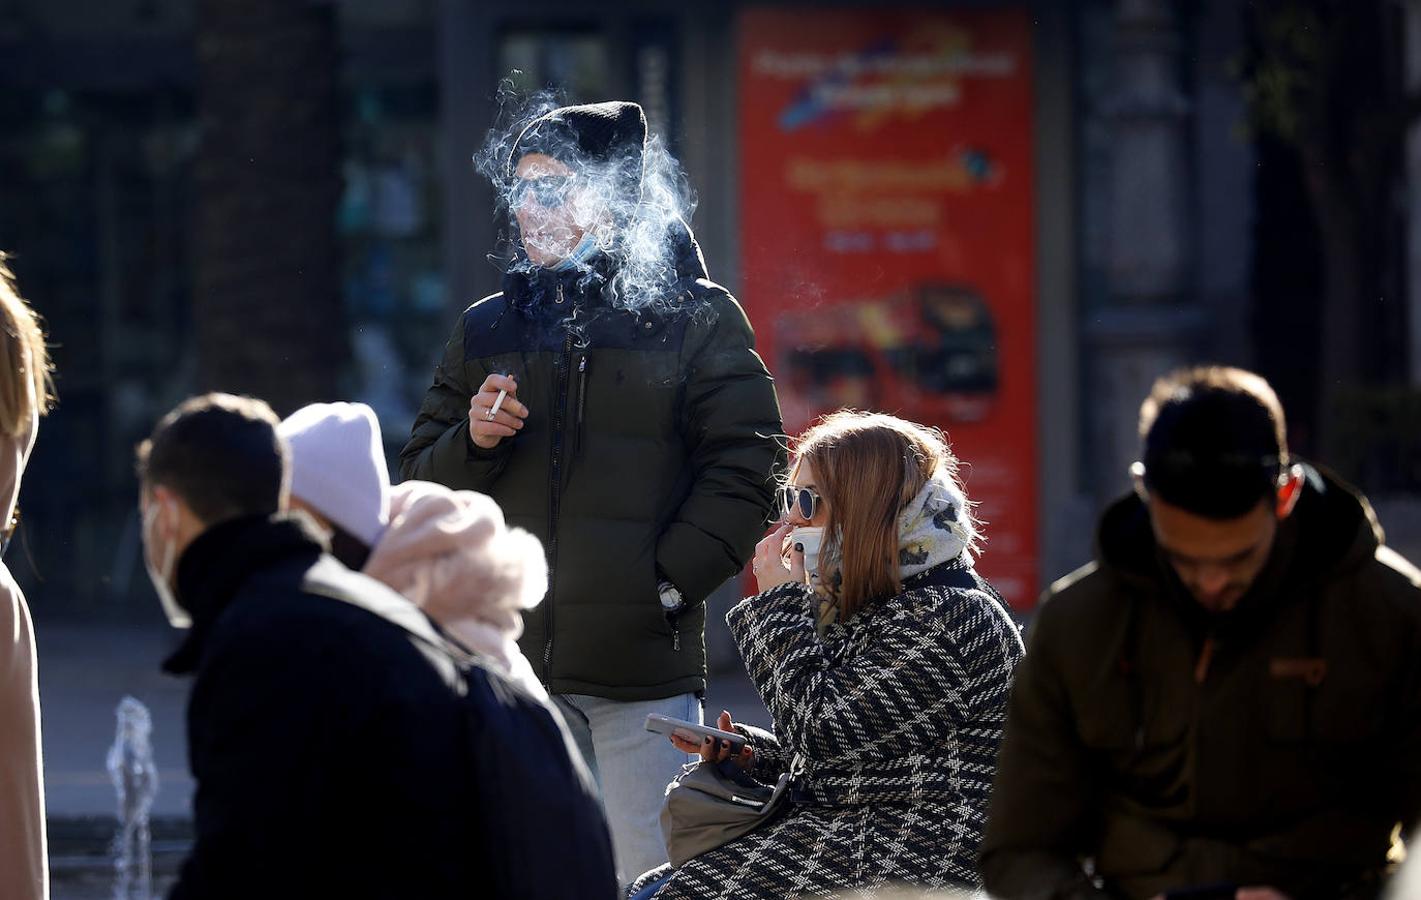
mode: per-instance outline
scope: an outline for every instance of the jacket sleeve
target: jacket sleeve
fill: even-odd
[[[1421,571],[1384,544],[1376,552],[1380,572],[1385,573],[1385,580],[1370,590],[1389,597],[1400,616],[1392,628],[1400,647],[1393,658],[1403,661],[1397,668],[1395,679],[1398,689],[1396,700],[1390,703],[1392,730],[1383,745],[1390,748],[1392,769],[1397,772],[1395,798],[1405,841],[1410,851],[1421,845],[1416,842],[1421,834]]]
[[[750,725],[736,723],[734,728],[747,739],[753,750],[752,776],[763,782],[772,784],[789,768],[790,758],[785,752],[772,732]]]
[[[694,474],[690,492],[659,539],[656,554],[657,567],[680,589],[689,602],[700,602],[746,564],[763,532],[771,506],[776,471],[783,463],[782,423],[773,381],[754,348],[754,334],[742,309],[733,298],[718,290],[695,316],[685,341],[689,359],[683,411],[683,433]]]
[[[994,659],[992,635],[982,632],[970,602],[945,608],[936,591],[910,591],[895,598],[893,611],[883,611],[862,651],[844,661],[834,659],[816,631],[812,609],[814,600],[808,585],[789,583],[743,601],[726,616],[749,673],[774,720],[779,741],[820,763],[851,762],[900,758],[916,753],[938,732],[963,725],[972,717],[975,702],[1011,677],[1006,659]],[[957,641],[969,634],[974,660],[967,660]]]
[[[1409,655],[1408,672],[1403,682],[1405,686],[1404,699],[1398,705],[1397,721],[1400,734],[1392,746],[1400,775],[1398,797],[1401,805],[1400,820],[1403,838],[1409,850],[1415,852],[1421,832],[1421,663],[1417,662],[1419,654],[1415,650]]]
[[[1050,602],[1044,602],[1028,637],[1027,654],[1018,670],[1009,702],[1005,737],[999,754],[986,831],[980,854],[980,868],[988,893],[1003,900],[1061,898],[1106,898],[1085,876],[1080,862],[1096,821],[1091,814],[1092,780],[1084,749],[1077,736],[1065,687],[1052,660],[1051,643],[1056,637]]]
[[[457,490],[465,489],[488,493],[506,464],[512,442],[505,440],[490,450],[474,445],[468,433],[470,399],[483,382],[472,384],[466,374],[464,343],[465,316],[461,316],[434,374],[433,383],[424,397],[409,440],[400,453],[400,470],[403,478],[436,482]]]

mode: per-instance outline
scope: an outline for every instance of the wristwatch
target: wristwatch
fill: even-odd
[[[685,605],[684,596],[676,586],[668,580],[662,579],[658,584],[658,591],[661,605],[665,613],[669,616],[673,616],[681,612]]]
[[[680,635],[678,621],[679,615],[686,606],[684,597],[680,590],[671,582],[663,578],[658,582],[658,593],[663,612],[672,630],[672,646],[674,651],[680,651]]]

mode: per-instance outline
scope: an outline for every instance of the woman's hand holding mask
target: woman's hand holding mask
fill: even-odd
[[[805,568],[803,548],[797,545],[784,550],[784,541],[794,526],[787,522],[781,524],[757,544],[752,570],[757,580],[758,590],[762,593],[786,583],[807,583]]]

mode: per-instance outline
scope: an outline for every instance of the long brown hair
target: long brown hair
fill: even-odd
[[[13,276],[5,262],[6,256],[0,252],[0,375],[0,432],[17,439],[29,430],[32,415],[36,412],[41,415],[47,413],[53,398],[51,368],[39,318],[19,294]]]
[[[950,478],[958,487],[958,463],[941,431],[885,414],[843,410],[827,415],[802,435],[795,445],[795,469],[806,461],[815,473],[817,491],[828,504],[828,516],[825,526],[825,548],[828,558],[838,558],[841,579],[833,589],[841,622],[853,616],[867,601],[901,592],[898,516],[903,507],[916,496],[930,477]]]

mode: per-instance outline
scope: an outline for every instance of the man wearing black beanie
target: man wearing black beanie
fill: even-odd
[[[542,153],[569,163],[597,161],[607,162],[624,157],[635,170],[639,183],[648,131],[642,108],[638,104],[626,102],[603,103],[558,108],[528,123],[519,135],[508,160],[508,176],[515,177],[515,165],[525,154]]]
[[[1133,468],[1137,490],[1106,510],[1099,527],[1096,561],[1054,584],[1035,617],[1010,701],[981,858],[985,889],[1000,898],[1212,897],[1251,900],[1377,897],[1382,891],[1393,829],[1415,827],[1421,811],[1421,572],[1383,543],[1382,532],[1366,499],[1338,478],[1290,456],[1282,407],[1264,378],[1235,368],[1207,367],[1177,372],[1159,380],[1140,410],[1142,456]]]
[[[600,783],[624,883],[667,860],[657,818],[666,785],[687,759],[664,738],[642,728],[648,712],[701,722],[705,678],[704,600],[749,561],[770,510],[782,428],[773,382],[755,351],[751,327],[735,298],[707,277],[703,259],[677,204],[665,154],[649,142],[645,117],[635,103],[613,102],[554,109],[520,128],[489,172],[510,215],[514,251],[499,292],[467,308],[454,329],[401,459],[402,475],[488,493],[501,504],[509,524],[527,529],[543,540],[550,569],[550,592],[540,607],[526,615],[521,647],[556,700]]]

